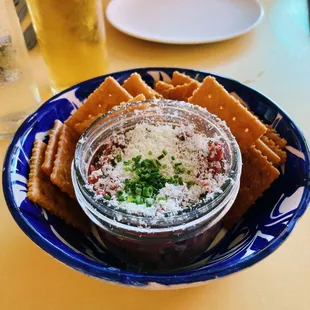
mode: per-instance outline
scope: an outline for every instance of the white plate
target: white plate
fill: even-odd
[[[263,16],[264,12],[262,6],[258,0],[112,0],[108,5],[106,14],[109,21],[115,28],[127,34],[141,39],[158,42],[174,44],[194,44],[215,42],[233,38],[241,35],[251,30],[259,23]]]

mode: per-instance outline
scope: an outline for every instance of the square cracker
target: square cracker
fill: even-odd
[[[257,140],[254,144],[257,150],[261,151],[262,155],[266,156],[269,161],[274,165],[277,166],[281,163],[281,159],[278,155],[278,154],[273,151],[270,147],[263,142],[264,135],[261,138]]]
[[[146,98],[142,93],[135,96],[135,97],[131,99],[126,102],[119,103],[121,104],[119,105],[124,105],[128,103],[140,101],[142,101],[146,100]]]
[[[188,100],[192,95],[195,90],[199,87],[199,83],[195,81],[187,84],[180,85],[173,87],[165,92],[165,93],[164,97],[169,99],[181,101],[188,101]]]
[[[226,122],[237,141],[241,149],[246,149],[262,136],[267,130],[265,126],[253,115],[225,90],[223,86],[218,83],[214,77],[208,76],[204,80],[200,87],[197,89],[189,99],[190,103],[196,104],[206,108],[209,112],[214,114]]]
[[[74,129],[74,125],[84,120],[100,113],[104,113],[122,102],[127,101],[133,97],[123,88],[120,85],[113,77],[107,77],[101,85],[88,97],[83,105],[77,110],[73,113],[65,123],[68,126]]]
[[[225,218],[225,226],[228,228],[236,222],[255,202],[271,185],[278,177],[280,173],[267,159],[262,153],[253,146],[248,149],[248,150],[243,152],[242,156],[243,164],[240,185],[240,189],[236,199],[232,207]]]
[[[168,94],[168,90],[173,88],[173,85],[167,83],[163,81],[157,81],[154,86],[154,89],[161,95],[165,98],[167,99]]]
[[[100,113],[87,119],[79,123],[75,124],[74,128],[75,132],[79,134],[80,135],[98,118],[102,115],[104,114],[102,113]],[[129,101],[120,103],[120,105],[123,105],[127,103],[139,101],[143,101],[146,99],[144,95],[143,94],[139,94],[134,98],[130,99]]]
[[[286,162],[287,155],[285,151],[283,151],[287,143],[285,139],[281,138],[277,132],[270,125],[266,125],[267,129],[266,133],[256,142],[256,146],[273,164],[277,165],[282,164]],[[240,102],[243,106],[248,107],[248,105],[244,102],[242,98],[235,93],[233,92],[232,91],[231,95]],[[278,158],[274,157],[275,154]]]
[[[287,153],[277,145],[276,145],[274,141],[270,139],[265,135],[261,137],[261,139],[269,148],[270,149],[280,158],[280,160],[279,164],[282,164],[286,162],[287,157]],[[284,141],[283,143],[285,143],[287,142],[283,139],[278,136],[279,138],[280,139]]]
[[[61,130],[59,139],[57,152],[54,163],[53,168],[52,174],[50,176],[51,181],[54,185],[58,186],[60,190],[69,195],[71,199],[76,199],[71,177],[71,166],[75,151],[76,146],[79,136],[70,128],[64,124]]]
[[[50,176],[52,172],[55,158],[57,151],[59,138],[62,126],[63,126],[62,122],[58,120],[56,120],[53,127],[49,133],[49,138],[45,154],[44,161],[42,165],[42,169],[44,173],[48,176]]]
[[[94,121],[102,115],[104,114],[100,113],[85,120],[79,123],[75,124],[74,129],[77,134],[81,135]]]
[[[85,233],[88,233],[90,228],[88,219],[76,201],[71,199],[58,189],[59,188],[52,184],[48,176],[42,171],[41,167],[43,163],[46,149],[46,144],[41,141],[36,140],[33,147],[30,162],[30,170],[27,196],[30,201],[39,205],[48,211],[64,220],[64,221]]]
[[[279,136],[279,135],[274,128],[273,128],[269,125],[267,125],[267,131],[265,135],[267,137],[275,143],[280,149],[284,149],[286,147],[287,143],[287,141]]]
[[[177,71],[174,71],[173,74],[171,82],[172,85],[175,86],[186,84],[193,82],[198,82],[196,83],[200,84],[199,82],[192,78],[188,76]]]
[[[135,73],[131,74],[129,78],[123,82],[122,87],[125,89],[134,97],[140,94],[144,95],[146,99],[152,99],[161,98],[163,97],[145,83],[139,74],[135,72]]]

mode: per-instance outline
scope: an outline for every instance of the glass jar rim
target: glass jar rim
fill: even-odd
[[[144,225],[147,231],[154,229],[155,231],[163,227],[168,228],[170,232],[173,227],[179,227],[191,223],[210,217],[221,209],[239,187],[242,163],[240,150],[238,144],[225,123],[216,116],[205,109],[199,106],[184,102],[164,99],[155,99],[153,100],[138,101],[116,107],[104,114],[88,127],[78,141],[72,166],[72,173],[74,186],[75,190],[79,192],[87,202],[86,208],[100,218],[104,218],[109,223],[118,226],[126,227],[130,229],[140,226],[140,230]],[[100,132],[104,132],[102,128],[107,127],[118,117],[124,115],[129,116],[145,109],[160,109],[164,107],[175,109],[184,109],[194,113],[200,113],[211,123],[213,127],[221,132],[230,144],[232,163],[230,168],[228,181],[225,185],[223,191],[214,198],[207,201],[203,199],[186,210],[182,210],[179,214],[164,218],[160,218],[156,219],[136,214],[126,213],[121,209],[115,209],[116,207],[107,200],[103,199],[101,201],[94,198],[94,192],[87,188],[88,183],[87,176],[83,176],[81,169],[81,165],[85,143],[93,138]],[[192,220],[186,221],[190,216]],[[137,225],[131,225],[134,221]],[[122,221],[118,219],[127,219]],[[122,223],[127,221],[127,224]]]

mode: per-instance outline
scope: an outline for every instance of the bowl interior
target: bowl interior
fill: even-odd
[[[281,167],[281,176],[234,227],[227,232],[223,232],[221,240],[209,249],[196,261],[180,270],[172,271],[168,274],[140,274],[127,269],[125,265],[105,248],[104,241],[100,239],[94,226],[92,237],[86,237],[54,216],[29,201],[26,196],[29,167],[32,146],[35,139],[47,140],[48,131],[52,128],[55,118],[64,121],[103,80],[104,76],[84,82],[65,91],[49,100],[35,113],[27,119],[17,132],[10,146],[4,163],[3,180],[3,189],[8,206],[15,220],[28,236],[41,247],[55,257],[70,266],[85,273],[107,280],[129,285],[144,286],[154,282],[162,285],[187,284],[208,280],[235,272],[253,264],[274,251],[284,240],[293,228],[297,220],[306,209],[309,202],[309,157],[307,144],[299,130],[290,118],[279,108],[267,98],[254,90],[235,81],[221,77],[215,76],[222,85],[230,92],[234,91],[248,104],[250,109],[264,122],[273,126],[288,141],[286,164]],[[200,81],[209,74],[192,70],[175,68],[144,68],[110,74],[121,83],[133,72],[138,72],[151,87],[156,80],[170,81],[173,71],[178,70]]]

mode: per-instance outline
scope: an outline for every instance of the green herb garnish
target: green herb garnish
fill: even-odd
[[[167,156],[168,152],[164,149],[161,155],[157,157],[157,159],[148,158],[142,159],[142,155],[139,155],[123,163],[126,167],[124,169],[133,173],[133,178],[124,180],[124,186],[123,190],[118,191],[116,196],[117,196],[118,201],[127,201],[132,203],[141,204],[145,203],[148,207],[152,205],[161,188],[163,188],[166,183],[178,185],[183,185],[184,181],[181,175],[187,170],[182,167],[182,162],[178,162],[173,165],[175,174],[173,177],[168,177],[162,174],[161,169],[166,169],[168,164],[161,164],[160,160]],[[166,200],[162,196],[159,200]],[[170,159],[175,160],[175,159],[172,155]],[[147,154],[152,155],[151,150]],[[186,183],[190,186],[190,182]]]
[[[121,162],[122,160],[122,155],[120,154],[118,154],[115,158],[117,162]]]
[[[190,188],[195,184],[193,181],[188,181],[187,183],[187,187]]]

